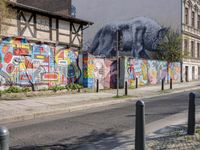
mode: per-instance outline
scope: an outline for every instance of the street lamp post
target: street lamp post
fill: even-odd
[[[119,97],[119,38],[120,40],[119,35],[119,31],[117,31],[117,97]]]
[[[116,48],[117,62],[117,98],[119,95],[119,73],[120,71],[119,68],[120,70],[119,65],[120,62],[119,57],[119,51],[123,50],[122,35],[122,34],[118,29],[117,34],[117,41]]]

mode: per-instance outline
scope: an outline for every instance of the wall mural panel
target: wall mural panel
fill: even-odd
[[[172,80],[176,82],[180,82],[181,78],[181,64],[178,62],[172,62],[174,63],[169,63],[168,68],[169,68],[168,73],[168,80],[172,79]],[[183,71],[184,73],[184,70]]]
[[[163,82],[162,81],[163,78],[166,82],[167,80],[167,75],[168,67],[167,62],[163,61],[158,61],[157,70],[158,71],[157,78],[157,82],[159,83]]]
[[[38,85],[46,85],[51,86],[59,84],[60,85],[65,85],[71,83],[77,83],[81,75],[81,70],[78,64],[78,53],[70,49],[60,49],[56,50],[56,49],[44,44],[38,45],[35,44],[31,45],[26,39],[22,38],[4,38],[0,46],[0,77],[1,84],[9,85],[13,84],[18,85],[29,85],[32,83]]]
[[[84,54],[83,57],[83,83],[84,87],[92,88],[94,85],[94,57],[92,55]]]
[[[153,60],[149,60],[148,63],[148,79],[150,84],[157,84],[157,80],[158,76],[157,67],[158,64],[157,61]]]
[[[100,89],[107,88],[116,88],[116,83],[117,79],[116,81],[117,71],[117,66],[116,61],[114,61],[107,59],[98,58],[94,59],[94,76],[96,80],[95,79],[95,84],[98,78],[99,82],[99,87]]]
[[[163,61],[150,60],[132,59],[127,59],[125,60],[126,70],[126,79],[128,82],[129,87],[135,87],[135,81],[137,76],[139,83],[140,87],[141,86],[148,84],[148,83],[153,85],[161,83],[162,79],[166,79],[165,80],[166,83],[168,79],[168,66],[167,62]],[[173,78],[174,81],[180,81],[180,63],[173,63],[169,65],[169,72]],[[172,70],[174,71],[171,71]]]
[[[128,59],[126,63],[126,69],[128,76],[128,83],[130,87],[135,87],[135,82],[137,77],[138,79],[140,87],[141,86],[143,86],[147,84],[148,83],[147,72],[147,61],[145,60]]]
[[[116,56],[116,51],[114,47],[115,44],[117,39],[116,36],[118,31],[120,32],[121,36],[122,49],[123,49],[120,53],[121,56],[131,56],[135,58],[143,58],[145,59],[154,58],[157,51],[158,44],[161,42],[166,40],[166,36],[165,36],[168,31],[168,28],[164,28],[158,23],[154,20],[150,18],[146,17],[138,17],[131,20],[124,22],[111,23],[102,27],[96,34],[94,37],[93,41],[89,44],[87,44],[91,42],[86,42],[85,47],[84,45],[85,49],[86,50],[94,55],[99,56],[111,57]]]

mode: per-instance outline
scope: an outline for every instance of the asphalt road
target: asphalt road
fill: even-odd
[[[6,126],[9,128],[10,134],[10,140],[11,149],[16,150],[20,149],[27,150],[31,149],[38,150],[57,149],[78,150],[86,144],[96,144],[100,145],[102,144],[102,149],[106,149],[103,145],[109,144],[109,141],[105,140],[114,140],[122,133],[129,130],[132,130],[134,135],[135,117],[135,102],[129,101],[120,104],[83,111],[79,112],[62,114],[63,115],[52,116],[44,118],[31,121],[27,121],[22,123],[7,124]],[[145,104],[146,120],[146,124],[156,121],[177,113],[187,110],[188,106],[188,92],[183,93],[175,94],[159,97],[147,99],[144,99]],[[200,102],[197,98],[196,105],[200,105]],[[102,139],[104,142],[102,143]]]

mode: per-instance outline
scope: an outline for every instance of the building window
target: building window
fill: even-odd
[[[191,41],[191,55],[193,58],[195,54],[194,51],[194,41]]]
[[[187,55],[188,51],[188,40],[186,39],[184,39],[184,54]]]
[[[195,27],[195,12],[192,12],[192,27]]]
[[[197,57],[200,58],[200,43],[197,43]]]
[[[200,29],[200,15],[198,15],[198,29]]]
[[[189,14],[188,8],[185,8],[185,24],[188,25],[189,23],[188,13]]]

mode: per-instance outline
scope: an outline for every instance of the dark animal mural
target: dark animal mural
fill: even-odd
[[[156,53],[158,44],[163,41],[167,40],[165,36],[168,29],[163,27],[155,21],[149,18],[143,17],[138,17],[134,19],[133,20],[121,23],[117,23],[109,24],[104,26],[98,31],[93,40],[92,44],[88,47],[88,51],[94,55],[109,57],[115,56],[116,54],[116,49],[114,45],[116,45],[116,35],[118,30],[121,33],[122,37],[122,46],[123,50],[121,52],[120,50],[120,55],[127,56],[132,56],[136,58],[143,58],[147,59],[153,57],[153,53]]]

